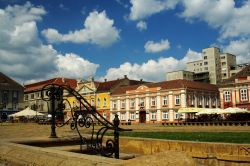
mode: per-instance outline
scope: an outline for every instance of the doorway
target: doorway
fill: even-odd
[[[146,123],[146,111],[140,111],[139,114],[139,123]]]

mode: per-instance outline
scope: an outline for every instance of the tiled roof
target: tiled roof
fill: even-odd
[[[240,78],[250,76],[250,63],[249,65],[245,67],[240,71],[233,76],[232,76],[224,81],[223,80],[222,84],[233,83],[236,81],[234,80]]]
[[[24,89],[22,88],[24,87],[17,82],[11,78],[1,72],[0,73],[0,86],[5,87],[3,88],[7,90],[8,88],[12,89],[16,89],[16,88],[20,89]]]
[[[52,83],[62,85],[68,85],[72,88],[75,89],[77,86],[77,81],[75,79],[63,78],[54,78],[52,79],[43,81],[34,83],[32,84],[25,85],[25,89],[24,92],[28,92],[41,90],[45,85],[52,84]]]
[[[184,88],[193,89],[209,91],[213,91],[217,92],[218,91],[218,87],[216,85],[200,82],[191,81],[187,80],[170,80],[172,81],[168,81],[153,83],[148,83],[142,84],[150,88],[159,87],[162,89],[173,89]],[[136,90],[140,85],[136,85],[132,86],[124,86],[117,89],[112,93],[114,95],[119,94],[123,94],[127,92],[125,91],[132,90]]]
[[[123,79],[118,79],[116,80],[109,81],[103,82],[99,82],[99,84],[97,88],[98,93],[99,92],[110,91],[111,88],[116,85],[120,83]]]
[[[147,82],[145,82],[141,80],[140,81],[136,80],[130,80],[127,78],[122,78],[124,79],[110,80],[112,81],[101,82],[97,83],[99,84],[97,87],[97,92],[104,92],[111,91],[111,89],[115,87],[119,84],[126,80],[128,80],[128,85],[125,86],[132,85],[136,85],[145,83],[149,83]],[[126,85],[122,85],[120,86],[124,86]]]

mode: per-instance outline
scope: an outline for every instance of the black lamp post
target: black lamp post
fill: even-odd
[[[0,111],[1,109],[0,116],[0,120],[2,120],[2,115],[3,107],[3,103],[0,103]]]
[[[32,106],[32,108],[35,112],[36,110],[36,121],[37,119],[37,108],[38,108],[37,104],[34,103]]]
[[[51,95],[50,96],[50,100],[51,116],[51,133],[50,138],[57,138],[56,132],[55,130],[56,126],[55,122],[56,123],[55,115],[56,113],[55,107],[56,93],[56,89],[55,87],[51,87],[50,90]]]

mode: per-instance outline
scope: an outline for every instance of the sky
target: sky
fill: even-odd
[[[201,59],[202,49],[213,46],[218,47],[224,52],[235,54],[237,58],[237,63],[248,63],[250,58],[250,0],[143,0],[46,0],[0,0],[0,71],[21,83],[25,84],[57,77],[63,77],[81,79],[86,79],[93,77],[97,80],[102,81],[106,78],[108,80],[113,80],[127,75],[131,79],[142,79],[148,81],[165,81],[167,72],[185,69],[188,62]]]

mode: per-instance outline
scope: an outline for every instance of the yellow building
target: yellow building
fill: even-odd
[[[78,85],[76,89],[77,92],[86,99],[88,103],[89,103],[93,106],[96,107],[97,111],[105,118],[110,121],[114,120],[110,118],[110,96],[114,90],[122,86],[133,85],[145,83],[141,79],[140,81],[134,80],[129,80],[125,74],[124,78],[115,80],[107,81],[106,78],[104,82],[100,82],[94,81],[93,77],[89,80],[84,80],[78,81]],[[79,107],[79,103],[75,97],[69,95],[67,98],[69,104],[66,104],[66,108],[69,112],[70,110],[69,103],[71,107]]]

